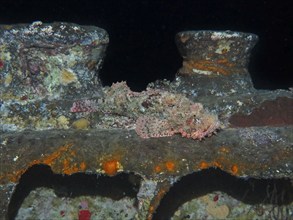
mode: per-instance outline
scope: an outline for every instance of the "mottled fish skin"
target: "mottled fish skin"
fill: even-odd
[[[194,103],[182,94],[169,92],[164,90],[148,88],[146,91],[138,92],[132,92],[125,82],[112,83],[112,86],[104,89],[105,95],[104,100],[79,100],[73,103],[71,108],[71,112],[85,112],[89,113],[94,112],[101,112],[109,114],[127,117],[131,118],[135,120],[135,130],[138,135],[143,138],[162,137],[171,136],[178,133],[182,135],[182,137],[201,140],[205,137],[209,137],[221,126],[217,116],[204,109],[201,103]]]

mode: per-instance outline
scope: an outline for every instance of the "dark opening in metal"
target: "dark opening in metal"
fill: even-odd
[[[83,195],[108,197],[114,200],[119,200],[124,197],[136,198],[140,185],[141,179],[138,175],[122,173],[112,177],[101,175],[81,173],[77,173],[69,176],[68,175],[54,174],[49,166],[43,165],[34,165],[23,174],[11,198],[8,209],[8,219],[14,219],[25,198],[27,197],[32,190],[41,187],[45,187],[53,189],[56,195],[60,197],[77,197]]]
[[[215,191],[219,191],[224,192],[238,200],[248,204],[272,204],[278,206],[289,204],[293,201],[293,186],[289,179],[260,179],[250,178],[246,179],[242,178],[238,178],[220,170],[221,169],[209,169],[185,176],[179,181],[174,184],[174,185],[161,201],[161,202],[154,215],[153,219],[170,219],[179,207],[186,202],[199,197]]]

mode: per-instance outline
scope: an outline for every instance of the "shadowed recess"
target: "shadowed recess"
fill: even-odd
[[[68,176],[69,175],[54,174],[49,166],[43,165],[34,165],[23,174],[11,198],[8,209],[8,219],[14,219],[25,198],[28,196],[31,191],[39,187],[53,188],[57,196],[64,197],[75,197],[88,195],[89,196],[99,196],[108,197],[114,200],[119,200],[126,197],[136,198],[139,188],[141,180],[139,176],[132,174],[124,174],[126,173],[119,174],[113,177],[93,174],[78,173]]]
[[[171,187],[169,192],[165,195],[155,213],[153,219],[170,219],[178,208],[185,203],[194,199],[215,191],[219,191],[224,192],[242,202],[253,205],[254,204],[266,204],[283,205],[290,204],[293,200],[293,186],[289,179],[260,179],[250,178],[246,179],[242,178],[238,178],[218,169],[211,168],[203,171],[188,175],[182,178]]]

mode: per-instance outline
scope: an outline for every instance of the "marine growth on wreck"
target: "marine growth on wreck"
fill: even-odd
[[[229,31],[188,31],[177,33],[175,40],[184,62],[173,81],[160,80],[150,83],[143,92],[133,92],[124,81],[115,83],[110,87],[101,85],[99,73],[109,39],[107,32],[101,28],[61,22],[47,24],[35,22],[31,24],[0,25],[0,135],[0,201],[0,215],[10,218],[25,216],[36,218],[46,213],[48,217],[67,217],[75,214],[96,216],[101,219],[123,213],[126,220],[128,211],[130,216],[137,219],[170,218],[177,219],[186,216],[232,218],[246,212],[248,217],[259,216],[260,204],[264,200],[268,205],[262,207],[262,217],[293,215],[293,160],[293,125],[292,90],[255,90],[247,69],[251,50],[259,39],[255,34]],[[33,212],[38,205],[53,208],[48,212]],[[88,193],[89,186],[95,188],[93,199],[81,193]],[[64,199],[72,202],[67,212],[61,203]],[[45,204],[43,199],[38,200],[35,195],[42,195],[51,201]],[[121,187],[127,194],[111,193]],[[76,203],[81,208],[74,213]],[[94,211],[102,207],[106,209],[102,212]],[[197,207],[193,213],[189,207]],[[51,204],[60,204],[57,209]],[[77,181],[87,185],[78,185]],[[188,191],[191,185],[195,187]],[[242,207],[241,213],[237,207]]]

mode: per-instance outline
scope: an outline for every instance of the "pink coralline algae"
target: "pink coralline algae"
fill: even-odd
[[[181,134],[182,137],[202,140],[205,137],[210,136],[221,126],[217,116],[209,112],[203,108],[202,104],[193,102],[182,94],[170,92],[165,90],[148,88],[146,91],[138,92],[132,92],[125,82],[114,83],[111,87],[104,88],[105,97],[99,101],[89,100],[78,101],[74,103],[71,109],[72,112],[93,112],[98,111],[104,113],[101,120],[109,121],[107,117],[114,114],[117,125],[117,121],[122,123],[121,117],[124,121],[126,117],[134,121],[135,121],[135,130],[138,135],[143,138],[162,137],[171,136],[175,134]]]
[[[96,100],[92,100],[86,99],[84,100],[79,100],[73,103],[73,105],[70,110],[72,112],[96,112],[98,107],[97,102]]]

